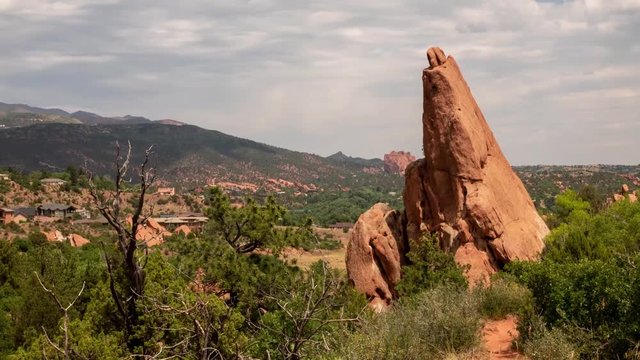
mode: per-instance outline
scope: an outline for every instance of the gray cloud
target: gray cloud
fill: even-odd
[[[640,29],[640,0],[511,1],[497,0],[447,2],[412,0],[373,2],[363,0],[308,2],[292,0],[199,0],[184,2],[161,0],[57,0],[0,0],[0,78],[0,101],[87,110],[109,115],[138,114],[154,118],[173,118],[274,145],[326,155],[339,150],[356,156],[377,157],[394,148],[420,152],[421,85],[420,73],[426,62],[424,52],[428,46],[438,45],[457,58],[507,157],[515,164],[556,163],[638,163],[640,79],[638,33]]]

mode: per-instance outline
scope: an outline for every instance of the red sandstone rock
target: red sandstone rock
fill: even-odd
[[[467,268],[466,276],[472,286],[480,282],[488,283],[490,276],[505,264],[514,260],[536,260],[544,247],[543,237],[550,231],[538,214],[528,193],[502,153],[454,59],[445,56],[441,49],[431,48],[427,54],[431,66],[423,71],[424,102],[423,125],[423,144],[425,158],[410,163],[405,169],[404,216],[384,204],[377,204],[360,216],[351,233],[347,250],[346,264],[349,278],[357,289],[368,296],[371,307],[378,311],[384,310],[397,295],[395,288],[400,279],[400,267],[408,248],[408,239],[418,240],[427,232],[436,233],[441,249],[453,253],[457,262]]]
[[[150,218],[149,217],[146,221],[139,226],[136,235],[136,239],[144,244],[149,247],[159,245],[164,242],[164,238],[173,235],[156,221]],[[126,220],[130,227],[132,223],[132,217],[133,216],[129,215]]]
[[[370,301],[370,306],[377,312],[384,311],[391,302],[397,295],[395,288],[401,277],[401,262],[400,252],[402,248],[402,217],[400,212],[393,210],[386,204],[378,203],[361,215],[350,234],[349,242],[347,248],[346,261],[348,276],[358,290],[366,295]]]
[[[41,232],[45,235],[47,241],[51,242],[55,242],[56,241],[61,242],[65,240],[65,238],[63,234],[58,230],[52,230],[48,232],[46,231]]]
[[[76,247],[80,247],[90,243],[91,242],[87,239],[77,234],[69,234],[68,238],[71,245],[71,246]]]
[[[192,233],[191,229],[186,225],[181,225],[175,229],[174,232],[176,234],[182,234],[186,236]]]
[[[400,151],[391,151],[393,152],[384,155],[384,168],[385,172],[389,173],[404,174],[407,166],[412,162],[417,159],[408,152]]]
[[[451,228],[449,238],[453,236],[450,247],[459,263],[470,267],[468,278],[473,281],[486,278],[507,262],[514,260],[531,260],[537,258],[544,247],[543,238],[549,231],[545,223],[538,214],[528,193],[502,153],[495,139],[455,61],[451,56],[446,59],[441,49],[433,48],[428,51],[430,67],[423,71],[424,105],[423,120],[423,146],[426,157],[413,163],[407,168],[404,197],[407,219],[407,232],[410,238],[419,238],[420,234],[426,231],[442,232],[443,223]]]
[[[630,191],[630,187],[626,184],[621,185],[621,189],[618,193],[613,195],[613,201],[616,202],[622,201],[626,199],[628,199],[631,203],[638,202],[637,191]]]

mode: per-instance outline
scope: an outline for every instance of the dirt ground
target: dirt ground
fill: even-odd
[[[484,325],[482,331],[482,335],[485,349],[489,352],[489,359],[493,360],[516,359],[523,360],[527,359],[516,351],[512,349],[513,340],[518,337],[517,324],[517,319],[513,316],[509,315],[505,319],[495,320],[487,320]]]

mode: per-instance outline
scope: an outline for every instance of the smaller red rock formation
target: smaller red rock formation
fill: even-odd
[[[391,151],[393,152],[384,155],[384,169],[386,173],[404,174],[407,166],[412,162],[417,159],[409,153],[411,152],[397,151]]]
[[[174,230],[175,235],[176,234],[179,234],[188,235],[192,232],[190,228],[186,225],[182,225],[178,227]]]
[[[346,261],[348,276],[357,290],[365,294],[370,301],[369,305],[376,312],[384,311],[397,296],[395,288],[401,278],[401,259],[400,255],[403,243],[402,224],[402,216],[400,212],[392,209],[386,204],[378,203],[361,215],[352,230],[347,248]]]
[[[63,234],[58,230],[52,230],[48,232],[46,231],[41,232],[44,234],[48,242],[54,242],[56,241],[61,242],[65,240],[65,238]]]
[[[80,235],[76,234],[69,234],[68,238],[71,245],[71,246],[76,247],[80,247],[90,243],[90,241]]]
[[[637,191],[630,191],[630,187],[626,184],[621,185],[621,190],[617,193],[613,195],[614,202],[617,202],[622,201],[626,199],[630,199],[628,200],[633,203],[638,201],[638,198]]]
[[[142,224],[138,228],[136,236],[136,240],[142,242],[149,247],[161,244],[164,242],[164,237],[173,235],[169,231],[153,219],[149,218]],[[128,215],[127,222],[131,227],[132,221],[132,217]]]

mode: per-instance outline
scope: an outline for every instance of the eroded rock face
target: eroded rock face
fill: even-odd
[[[536,259],[544,247],[543,238],[549,231],[545,223],[538,214],[528,193],[502,153],[455,60],[451,56],[446,57],[440,48],[430,48],[427,54],[431,66],[423,71],[423,146],[425,158],[412,163],[407,169],[404,196],[407,220],[407,232],[410,238],[419,238],[420,234],[430,230],[442,234],[446,228],[446,237],[451,239],[449,246],[459,264],[469,266],[468,277],[471,283],[478,280],[486,280],[488,276],[509,261]]]
[[[401,254],[403,250],[402,214],[398,211],[392,209],[386,204],[378,203],[361,215],[352,230],[347,248],[346,261],[348,276],[357,290],[365,294],[370,301],[370,306],[377,312],[383,311],[397,296],[395,288],[401,277]]]
[[[385,172],[389,173],[400,174],[404,174],[407,166],[412,162],[416,160],[416,158],[408,152],[400,151],[393,151],[384,155],[384,168]]]
[[[432,48],[426,53],[431,66],[423,71],[423,146],[425,158],[410,163],[405,169],[404,214],[394,211],[385,204],[377,204],[362,215],[353,229],[347,251],[347,269],[355,287],[370,298],[372,307],[382,311],[396,295],[395,288],[401,276],[400,266],[408,249],[411,239],[419,241],[426,232],[436,233],[441,249],[453,253],[458,264],[466,267],[466,276],[472,286],[481,282],[488,283],[490,275],[512,260],[536,260],[544,247],[543,239],[550,231],[537,212],[527,191],[501,151],[454,59],[446,56],[439,48]]]

